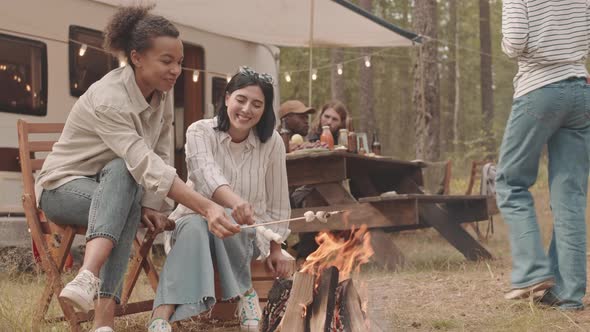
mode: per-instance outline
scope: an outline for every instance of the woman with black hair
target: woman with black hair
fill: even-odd
[[[187,130],[186,157],[189,174],[188,184],[201,194],[226,208],[237,224],[252,224],[289,218],[290,213],[284,143],[275,128],[272,78],[266,74],[260,74],[243,66],[226,85],[224,102],[220,106],[217,117],[193,123]],[[261,313],[257,294],[252,288],[250,265],[252,259],[260,255],[267,257],[267,264],[276,276],[286,276],[288,268],[279,244],[289,235],[288,224],[270,225],[266,227],[281,235],[281,240],[277,242],[267,240],[252,229],[243,229],[239,234],[222,240],[207,230],[207,217],[194,212],[190,208],[180,205],[169,218],[176,220],[176,228],[172,236],[173,245],[162,271],[154,305],[153,319],[149,328],[150,332],[172,331],[169,322],[194,316],[211,309],[215,303],[213,266],[215,265],[219,275],[224,299],[240,297],[238,317],[242,328],[257,331]]]
[[[113,331],[115,303],[119,301],[132,243],[141,219],[148,229],[159,232],[170,222],[162,212],[166,210],[165,198],[169,197],[206,216],[211,229],[219,236],[228,236],[240,231],[236,225],[231,224],[223,208],[194,191],[180,180],[171,165],[173,101],[169,93],[180,73],[183,57],[183,46],[175,26],[163,17],[149,14],[150,7],[126,7],[120,9],[111,19],[105,31],[105,47],[113,53],[127,58],[128,65],[110,72],[90,87],[79,99],[71,110],[60,138],[47,158],[36,181],[36,196],[45,215],[55,223],[87,226],[86,247],[83,264],[74,280],[67,284],[59,295],[60,299],[71,303],[77,310],[85,312],[95,308],[94,329],[102,332]],[[102,298],[94,303],[96,296]]]

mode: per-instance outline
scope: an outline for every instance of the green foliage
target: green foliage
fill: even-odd
[[[441,159],[453,158],[455,170],[462,170],[470,165],[470,160],[483,159],[487,153],[497,154],[507,119],[511,109],[513,89],[512,80],[517,70],[516,61],[506,58],[501,49],[501,17],[502,1],[490,0],[492,41],[492,62],[494,89],[494,121],[490,124],[497,147],[496,151],[485,151],[482,145],[483,135],[480,83],[479,6],[477,0],[458,0],[457,11],[459,42],[459,56],[456,60],[460,70],[460,109],[458,125],[459,142],[452,142],[452,129],[453,107],[449,94],[449,63],[456,56],[448,51],[453,39],[449,34],[449,1],[441,0],[438,4],[439,73],[440,78],[441,136],[443,140]],[[371,58],[374,78],[374,94],[376,118],[384,154],[406,159],[414,159],[414,112],[412,104],[413,78],[413,67],[416,57],[416,48],[371,49],[377,53]],[[281,100],[298,99],[308,103],[308,82],[309,50],[300,48],[281,48],[280,72],[291,71],[292,82],[288,83],[280,77]],[[351,111],[358,129],[359,111],[359,68],[363,64],[359,49],[344,49],[344,73],[346,100],[343,101]],[[313,49],[313,67],[318,69],[318,79],[313,82],[313,93],[312,106],[320,107],[331,98],[330,71],[336,69],[330,66],[330,49]],[[411,0],[373,0],[373,14],[412,32]]]

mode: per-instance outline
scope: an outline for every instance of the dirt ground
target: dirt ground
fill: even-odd
[[[373,330],[390,331],[590,331],[590,311],[566,312],[537,306],[528,301],[505,301],[501,295],[509,288],[510,256],[506,227],[500,217],[495,216],[495,234],[483,244],[495,257],[491,261],[469,262],[433,230],[412,231],[393,235],[396,243],[405,256],[407,264],[396,272],[388,272],[369,266],[356,278],[359,291],[365,299]],[[30,319],[33,306],[44,285],[43,277],[30,273],[15,273],[4,270],[0,274],[0,331],[30,331]],[[548,196],[545,190],[535,190],[537,211],[545,240],[548,244],[551,228],[551,215],[548,202]],[[235,322],[221,323],[186,322],[176,330],[189,331],[239,331]],[[145,313],[116,319],[116,331],[145,331],[149,315]],[[144,279],[140,279],[134,298],[150,298],[154,295]],[[46,331],[67,331],[66,325],[46,326]],[[51,314],[59,313],[56,306],[52,305]],[[480,227],[485,230],[488,222],[481,222]]]

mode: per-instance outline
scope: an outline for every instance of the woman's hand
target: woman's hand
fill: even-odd
[[[282,253],[280,244],[271,241],[270,250],[270,255],[266,258],[266,262],[267,266],[272,273],[275,278],[280,277],[284,278],[288,277],[291,272],[289,266],[290,266],[289,261]]]
[[[232,216],[236,222],[241,225],[250,225],[254,224],[253,209],[250,203],[243,201],[233,207],[232,212]]]
[[[158,211],[146,207],[142,207],[141,218],[142,222],[148,230],[157,234],[163,231],[167,228],[170,227],[174,228],[175,224],[174,222],[167,218],[167,216]]]
[[[240,232],[240,227],[232,222],[226,214],[224,208],[217,204],[211,202],[210,206],[207,209],[206,207],[204,216],[208,223],[209,231],[219,238],[223,239],[224,238],[228,237]]]

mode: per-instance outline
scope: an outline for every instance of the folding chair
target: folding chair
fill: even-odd
[[[41,210],[37,207],[34,190],[34,172],[40,170],[44,162],[44,158],[36,158],[36,153],[51,152],[55,140],[46,140],[47,133],[55,135],[62,133],[64,123],[29,123],[21,119],[17,123],[18,130],[19,152],[23,182],[23,205],[27,222],[33,242],[39,252],[42,270],[47,274],[47,283],[41,297],[38,301],[32,319],[34,331],[39,331],[41,323],[53,323],[66,320],[70,325],[72,331],[81,331],[80,323],[91,320],[94,315],[93,310],[87,314],[75,312],[72,306],[58,298],[59,305],[63,312],[64,316],[46,319],[46,315],[53,296],[59,294],[64,286],[60,276],[62,272],[73,241],[76,234],[86,235],[86,228],[77,226],[61,225],[54,223],[47,219]],[[119,316],[148,311],[152,309],[153,300],[128,303],[130,296],[142,269],[146,272],[150,284],[155,293],[159,278],[156,270],[148,254],[155,239],[154,232],[147,231],[143,238],[138,234],[135,238],[127,275],[122,293],[121,304],[116,306],[115,315]],[[31,134],[40,134],[44,140],[30,140]]]

